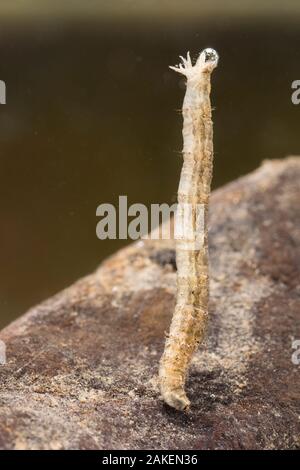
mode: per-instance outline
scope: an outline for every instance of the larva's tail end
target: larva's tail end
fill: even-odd
[[[187,77],[187,79],[195,80],[199,80],[199,78],[203,73],[207,74],[207,73],[211,74],[214,69],[218,64],[219,57],[217,53],[214,49],[210,48],[205,48],[199,55],[197,61],[193,66],[191,59],[189,51],[186,58],[180,55],[181,63],[178,65],[168,67],[171,69]]]
[[[211,48],[206,48],[200,53],[196,63],[197,66],[197,64],[203,68],[207,68],[211,70],[212,71],[218,65],[219,57],[218,53],[213,49]]]
[[[174,66],[170,66],[168,67],[176,72],[186,76],[187,77],[189,73],[189,69],[190,71],[193,67],[191,60],[190,53],[188,52],[186,58],[182,56],[180,56],[181,62],[179,65]]]

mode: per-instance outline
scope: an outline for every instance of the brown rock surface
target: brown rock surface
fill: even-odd
[[[292,339],[300,339],[300,159],[295,157],[284,160],[266,162],[261,168],[215,192],[212,197],[210,240],[211,284],[210,319],[206,342],[195,356],[186,387],[193,406],[188,414],[177,412],[164,405],[159,398],[156,379],[158,363],[164,344],[164,333],[168,328],[174,305],[176,270],[173,242],[139,242],[121,251],[103,263],[97,271],[32,310],[2,331],[0,337],[7,344],[7,364],[0,367],[0,449],[187,449],[300,448],[300,367],[292,363]]]

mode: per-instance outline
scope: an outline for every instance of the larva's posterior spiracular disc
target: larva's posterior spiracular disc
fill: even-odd
[[[218,53],[212,48],[207,48],[203,50],[201,54],[204,54],[205,56],[205,62],[213,62],[217,64],[219,59]]]

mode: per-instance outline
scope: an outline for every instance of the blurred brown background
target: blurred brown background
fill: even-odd
[[[73,1],[2,0],[0,8],[0,78],[7,83],[7,105],[0,105],[0,208],[1,220],[0,243],[0,326],[5,325],[27,309],[94,269],[102,259],[124,245],[127,241],[101,241],[96,238],[96,207],[103,202],[116,203],[119,195],[127,194],[129,203],[142,202],[146,204],[175,201],[181,161],[181,115],[177,112],[183,100],[184,85],[179,76],[168,69],[168,65],[178,63],[178,55],[190,50],[194,57],[207,45],[216,48],[220,56],[220,64],[213,78],[213,94],[215,137],[215,159],[214,188],[254,169],[264,158],[280,158],[288,154],[300,154],[299,129],[300,108],[291,103],[291,82],[300,78],[300,38],[299,31],[300,5],[298,1],[221,2],[132,0],[124,1]]]

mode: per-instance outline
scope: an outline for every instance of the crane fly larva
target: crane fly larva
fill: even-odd
[[[163,399],[169,405],[179,410],[184,410],[188,408],[190,403],[184,389],[186,376],[191,359],[194,352],[203,339],[208,313],[209,280],[208,275],[208,237],[207,228],[208,206],[212,176],[213,156],[213,126],[211,116],[210,91],[211,87],[210,78],[213,70],[218,64],[218,54],[212,49],[208,48],[203,51],[193,66],[189,52],[186,58],[181,57],[182,64],[170,68],[184,75],[187,80],[182,112],[183,116],[183,163],[178,192],[178,206],[189,205],[192,225],[197,223],[195,215],[199,206],[203,207],[203,242],[200,247],[191,244],[190,240],[182,238],[176,241],[177,285],[177,294],[176,305],[159,370],[160,387]]]

